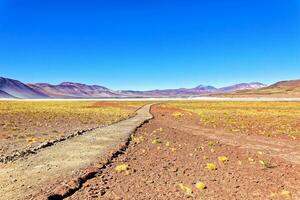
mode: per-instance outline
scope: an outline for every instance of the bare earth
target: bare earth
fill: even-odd
[[[137,130],[135,138],[144,138],[137,142],[132,141],[124,154],[117,157],[94,177],[84,183],[82,187],[66,199],[137,199],[189,199],[237,199],[241,200],[292,199],[300,199],[300,188],[299,141],[283,141],[272,138],[240,135],[241,136],[217,132],[213,134],[213,130],[201,130],[196,128],[199,121],[198,116],[187,113],[182,118],[176,118],[171,115],[177,109],[154,106],[152,110],[155,118]],[[115,167],[122,164],[128,165],[128,170],[120,173],[116,172]],[[203,181],[207,187],[203,190],[198,190],[194,185],[199,181]],[[180,188],[179,183],[191,189],[193,193],[189,195]],[[210,171],[206,167],[207,163],[214,163],[218,169]],[[227,156],[230,160],[223,163],[218,160],[218,156]],[[264,165],[260,162],[269,163]]]
[[[33,195],[49,185],[56,184],[75,175],[79,170],[88,166],[93,162],[94,162],[114,146],[126,140],[132,132],[146,120],[150,119],[152,116],[149,111],[151,105],[147,105],[137,111],[136,116],[112,125],[105,127],[96,129],[90,132],[64,141],[47,148],[40,150],[37,154],[28,156],[27,158],[17,160],[17,161],[5,164],[0,164],[0,199],[7,200],[27,198],[27,196]]]
[[[134,131],[144,121],[151,118],[149,111],[150,104],[142,108],[135,117],[105,128],[98,129],[90,133],[72,138],[40,151],[35,155],[30,156],[26,159],[0,165],[0,199],[82,199],[100,199],[111,200],[122,199],[127,200],[156,199],[194,199],[243,200],[300,199],[300,185],[299,140],[276,138],[252,135],[233,134],[218,130],[199,128],[199,116],[182,110],[158,105],[152,107],[151,112],[155,117]],[[112,154],[108,151],[113,149],[117,144],[126,140],[133,131],[134,133],[129,144],[125,143],[127,147]],[[195,184],[200,181],[207,186],[202,190],[196,189]],[[122,172],[117,172],[115,168],[121,165],[129,166]],[[216,170],[207,170],[207,163],[215,163]],[[218,156],[225,156],[230,160],[223,162],[218,160]],[[185,115],[179,117],[172,116],[175,111],[179,111]],[[110,158],[101,165],[103,156]]]
[[[274,156],[279,157],[293,163],[300,165],[300,145],[299,141],[294,141],[290,139],[283,138],[277,139],[279,138],[266,138],[266,136],[250,135],[252,136],[241,134],[233,134],[224,132],[220,130],[204,129],[199,128],[199,126],[183,126],[179,128],[179,130],[191,132],[195,135],[201,135],[211,139],[216,140],[223,144],[227,144],[232,146],[236,146],[243,149],[250,149],[259,151],[263,151],[269,155],[273,155]]]

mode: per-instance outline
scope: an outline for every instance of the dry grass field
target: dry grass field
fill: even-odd
[[[168,106],[196,113],[200,116],[199,126],[206,128],[223,129],[229,132],[235,133],[254,134],[258,134],[268,136],[287,136],[295,140],[300,134],[300,102],[224,102],[182,102],[172,102],[165,104]],[[173,115],[180,117],[181,113],[177,112]]]
[[[299,128],[299,107],[298,103],[256,102],[196,102],[178,101],[154,105],[151,110],[154,118],[139,128],[131,137],[131,142],[125,152],[115,158],[102,170],[94,177],[85,182],[82,187],[66,200],[95,199],[163,199],[182,200],[186,199],[225,200],[233,199],[246,200],[258,200],[262,199],[271,200],[300,199],[299,186],[300,174],[299,139],[294,140],[289,134],[297,136]],[[256,134],[261,130],[270,133],[270,137]],[[280,136],[276,137],[277,131]]]
[[[0,101],[0,154],[8,153],[15,150],[35,145],[42,142],[64,136],[78,130],[83,130],[96,127],[102,125],[107,125],[126,118],[133,114],[136,109],[145,104],[145,102],[103,102],[81,101]]]
[[[130,135],[129,142],[119,141],[113,145],[115,149],[101,149],[102,145],[120,137],[115,135],[125,128],[123,121],[101,132],[89,132],[91,139],[100,143],[90,145],[87,134],[56,144],[25,158],[2,164],[0,191],[8,197],[18,198],[23,192],[27,199],[52,199],[49,197],[65,197],[70,200],[89,199],[186,199],[226,200],[231,199],[299,199],[300,161],[299,145],[300,125],[300,104],[296,102],[280,102],[178,101],[170,101],[153,105],[150,110],[154,118],[135,129]],[[95,102],[81,101],[69,102],[65,101],[57,102],[46,101],[42,102],[5,102],[0,102],[1,136],[1,153],[5,154],[26,147],[33,147],[44,141],[54,139],[75,131],[112,123],[133,115],[136,109],[150,102]],[[148,109],[136,113],[142,118],[149,113],[150,104]],[[103,141],[95,139],[94,134],[103,137]]]

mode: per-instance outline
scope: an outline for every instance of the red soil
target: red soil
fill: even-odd
[[[184,199],[188,198],[195,199],[252,199],[300,199],[300,165],[294,163],[275,156],[271,156],[266,152],[255,149],[247,148],[241,148],[236,145],[227,145],[218,140],[211,140],[203,134],[194,134],[191,130],[184,127],[196,126],[200,119],[195,115],[179,111],[185,114],[179,118],[172,115],[177,109],[158,106],[154,106],[152,110],[155,118],[137,130],[133,140],[124,154],[119,156],[95,177],[89,180],[83,184],[82,188],[69,197],[68,199],[162,199]],[[128,170],[120,173],[116,172],[115,167],[121,164],[128,164]],[[192,190],[192,195],[188,196],[179,187],[180,182]],[[203,190],[198,190],[194,185],[199,181],[204,182],[207,188]],[[208,163],[214,163],[218,169],[210,172],[206,167]],[[227,156],[230,160],[223,163],[218,160],[218,156]],[[282,191],[288,191],[285,196]]]

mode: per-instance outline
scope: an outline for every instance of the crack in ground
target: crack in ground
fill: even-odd
[[[83,187],[84,183],[88,182],[87,181],[92,179],[101,174],[103,171],[105,169],[111,164],[115,161],[114,160],[125,153],[132,141],[131,136],[133,134],[140,128],[154,118],[152,114],[152,118],[144,121],[143,123],[134,129],[134,130],[129,136],[126,141],[122,146],[122,147],[117,150],[114,152],[112,154],[106,163],[105,163],[100,167],[99,167],[93,171],[90,172],[79,177],[75,180],[72,180],[76,182],[76,186],[74,187],[68,187],[65,191],[65,192],[61,194],[55,193],[51,194],[46,197],[49,200],[62,200],[73,195],[74,194]]]
[[[4,163],[5,164],[9,162],[12,162],[18,159],[27,157],[28,156],[32,154],[36,154],[39,150],[52,146],[60,142],[62,142],[75,137],[78,136],[82,135],[88,132],[90,132],[99,128],[103,128],[104,127],[113,125],[124,120],[129,119],[135,116],[136,115],[136,111],[140,109],[140,108],[136,110],[134,114],[125,119],[120,119],[110,124],[106,125],[101,125],[93,128],[82,130],[77,131],[68,135],[69,136],[64,136],[57,139],[44,142],[35,147],[31,147],[27,149],[22,150],[18,150],[15,152],[9,155],[3,155],[5,156],[0,155],[0,163]]]
[[[98,128],[102,128],[101,127],[100,125],[99,127],[97,127],[89,129],[77,131],[65,137],[63,137],[53,140],[48,141],[41,143],[37,146],[22,150],[18,150],[12,154],[10,155],[1,156],[0,159],[0,163],[5,163],[14,161],[20,158],[23,158],[30,155],[31,154],[35,154],[40,150],[44,148],[49,147],[59,142],[61,142],[74,137],[77,136],[81,135],[87,132],[92,131]]]

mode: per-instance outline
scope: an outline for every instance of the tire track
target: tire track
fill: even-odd
[[[193,126],[183,126],[178,129],[184,131],[188,131],[193,133],[193,135],[202,135],[211,139],[220,141],[222,143],[233,146],[237,146],[244,149],[252,149],[258,151],[265,151],[270,155],[274,157],[279,157],[286,160],[286,161],[291,162],[296,164],[300,164],[300,148],[299,141],[294,141],[290,139],[286,139],[280,138],[281,139],[273,138],[268,138],[265,136],[252,135],[236,134],[232,134],[222,131],[207,129],[203,129],[199,127]]]

